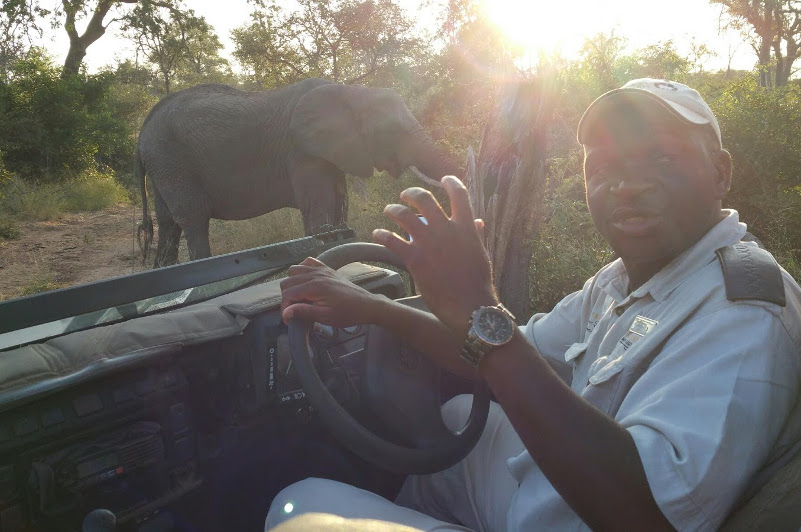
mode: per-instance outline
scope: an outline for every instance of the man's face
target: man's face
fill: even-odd
[[[602,126],[585,147],[585,178],[588,206],[596,226],[629,270],[639,268],[652,275],[698,240],[720,220],[721,200],[729,188],[731,167],[729,154],[715,146],[713,139],[703,128],[690,128],[675,121],[637,115],[606,128]]]

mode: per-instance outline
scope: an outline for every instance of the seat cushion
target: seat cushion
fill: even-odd
[[[727,531],[742,531],[767,530],[779,532],[784,531],[798,532],[801,528],[801,454],[799,454],[779,471],[749,500],[729,517],[720,530]]]

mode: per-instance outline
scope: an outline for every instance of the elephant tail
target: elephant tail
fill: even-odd
[[[146,174],[138,146],[137,146],[134,156],[135,161],[134,178],[139,183],[142,202],[143,215],[142,222],[137,228],[137,238],[140,249],[143,254],[143,265],[148,257],[154,235],[153,221],[148,212],[146,178]]]

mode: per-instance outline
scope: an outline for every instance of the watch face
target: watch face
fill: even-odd
[[[511,339],[514,329],[514,322],[504,312],[495,308],[489,307],[480,310],[474,319],[473,326],[478,336],[486,342],[495,345],[502,345]]]

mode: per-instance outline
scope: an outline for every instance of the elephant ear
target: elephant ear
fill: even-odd
[[[290,123],[290,130],[300,147],[307,153],[327,160],[346,173],[364,178],[372,176],[375,163],[372,158],[366,142],[361,123],[350,102],[354,90],[359,88],[335,84],[328,84],[314,89],[301,98],[296,107]]]

